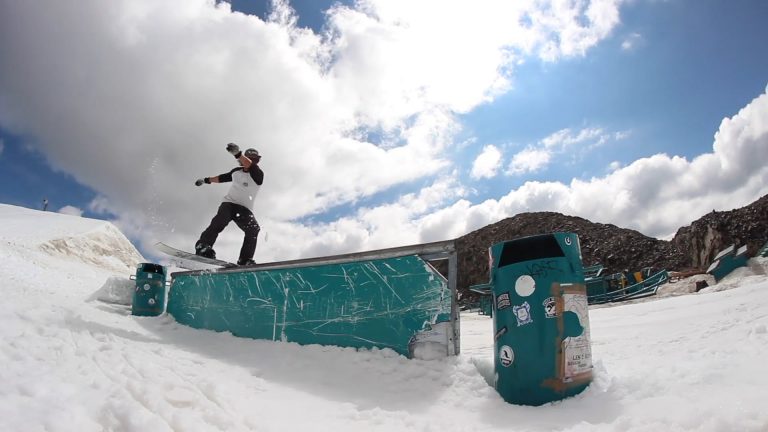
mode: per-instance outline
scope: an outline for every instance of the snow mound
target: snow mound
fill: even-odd
[[[52,239],[40,245],[40,249],[52,255],[58,255],[75,259],[107,269],[132,273],[139,261],[143,263],[144,259],[135,248],[114,225],[105,221],[102,225],[89,232],[74,236]]]
[[[15,250],[42,251],[49,255],[74,260],[115,272],[132,274],[138,262],[146,261],[125,236],[111,223],[106,221],[28,209],[14,206],[0,204],[0,241]]]
[[[100,289],[93,294],[89,300],[97,300],[109,303],[119,304],[128,306],[132,305],[133,295],[136,283],[128,278],[111,276],[107,279]]]
[[[715,284],[715,278],[711,275],[704,273],[695,275],[673,282],[668,282],[660,287],[657,293],[657,298],[690,294],[696,292],[696,283],[702,281],[706,281],[709,287],[710,286]]]

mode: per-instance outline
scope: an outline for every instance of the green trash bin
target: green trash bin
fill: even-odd
[[[490,283],[493,293],[495,353],[495,388],[508,403],[536,406],[575,395],[584,390],[592,380],[592,368],[587,297],[578,236],[572,233],[556,233],[522,238],[493,245],[490,249],[491,268]]]
[[[132,314],[138,316],[157,316],[163,313],[165,309],[166,279],[167,271],[166,267],[152,263],[140,263],[137,267],[136,274],[131,278],[136,280],[135,290],[132,301]]]

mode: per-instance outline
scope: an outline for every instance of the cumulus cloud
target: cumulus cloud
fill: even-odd
[[[539,31],[545,34],[554,35],[559,35],[564,38],[559,41],[554,38],[549,37],[540,51],[540,57],[546,60],[555,60],[563,56],[582,55],[592,46],[600,40],[608,36],[619,22],[619,2],[609,1],[574,2],[568,1],[558,1],[546,3],[546,7],[534,10],[529,14],[531,21],[539,23]]]
[[[68,205],[63,207],[58,210],[58,213],[64,214],[72,216],[78,216],[78,217],[82,216],[83,212],[83,210],[73,206]]]
[[[677,156],[659,154],[637,160],[623,167],[618,161],[611,164],[612,171],[607,175],[586,180],[573,180],[569,183],[553,182],[528,182],[498,198],[476,203],[470,202],[471,194],[449,176],[417,193],[380,207],[360,209],[356,214],[331,223],[308,226],[282,225],[280,237],[295,239],[295,244],[309,244],[309,255],[322,255],[328,250],[342,252],[455,238],[486,225],[523,212],[554,211],[629,228],[660,238],[668,238],[679,228],[714,209],[727,210],[743,206],[768,193],[768,122],[768,94],[763,94],[732,117],[723,120],[715,136],[712,151],[690,160]]]
[[[501,163],[502,154],[498,147],[491,145],[485,145],[482,150],[473,163],[470,175],[473,179],[490,178],[496,176],[496,175]]]
[[[280,244],[271,243],[269,247],[280,256],[287,256],[298,247],[302,248],[302,256],[319,256],[335,253],[374,249],[448,239],[453,234],[446,230],[440,215],[445,213],[445,208],[453,206],[457,199],[460,203],[470,192],[456,180],[458,174],[454,172],[438,179],[417,191],[403,195],[391,202],[371,207],[361,207],[353,214],[327,223],[309,224],[302,225],[289,223],[281,223],[271,228],[278,238],[291,238],[293,242]]]
[[[768,115],[768,94],[762,94],[732,117],[724,119],[715,135],[712,152],[701,155],[691,160],[673,155],[659,154],[637,160],[623,167],[612,163],[613,171],[606,176],[587,180],[574,179],[568,184],[557,182],[528,182],[498,199],[488,200],[480,204],[455,206],[443,229],[447,233],[459,235],[494,221],[522,212],[535,211],[553,211],[584,217],[591,220],[635,229],[647,235],[663,238],[669,237],[680,227],[684,226],[714,209],[727,210],[743,206],[768,193]]]
[[[205,0],[156,1],[152,0],[76,1],[5,2],[0,21],[0,127],[27,137],[47,157],[53,168],[67,172],[102,196],[97,206],[102,213],[118,215],[118,225],[148,243],[158,237],[190,245],[208,222],[226,189],[221,184],[195,188],[194,179],[226,172],[235,165],[223,146],[231,141],[260,150],[266,178],[255,213],[266,230],[274,226],[270,242],[289,243],[291,230],[311,231],[290,222],[391,190],[429,185],[455,165],[449,156],[460,127],[455,117],[508,91],[515,64],[530,55],[550,60],[584,54],[617,26],[619,0],[599,0],[578,2],[482,1],[469,2],[364,0],[349,6],[337,5],[327,12],[326,33],[297,28],[295,13],[285,1],[277,1],[267,20],[232,11],[228,3]],[[221,240],[222,248],[237,248],[240,233],[226,233]],[[287,257],[303,253],[294,247]]]
[[[768,191],[768,96],[763,94],[719,126],[711,152],[690,160],[663,153],[622,165],[613,163],[607,176],[569,182],[528,182],[499,197],[472,203],[472,192],[459,183],[451,155],[460,126],[454,114],[467,112],[507,91],[517,63],[531,55],[550,61],[582,54],[612,32],[619,20],[618,1],[548,2],[359,1],[354,7],[336,6],[329,11],[326,35],[295,27],[295,16],[287,3],[279,2],[267,20],[230,11],[229,5],[206,0],[4,2],[0,25],[0,127],[27,137],[54,165],[98,192],[89,210],[114,216],[123,231],[148,243],[157,238],[189,248],[215,212],[226,185],[193,186],[194,179],[226,172],[235,165],[223,147],[230,140],[261,151],[266,178],[255,212],[263,228],[257,261],[353,251],[452,238],[523,211],[556,211],[631,228],[661,238],[713,209],[724,210],[745,205]],[[567,149],[583,151],[625,138],[628,132],[612,132],[599,128],[559,130],[510,157],[509,173],[541,170]],[[497,171],[503,157],[487,147],[473,163],[472,175],[479,178]],[[215,245],[221,257],[235,257],[243,234],[230,227]],[[355,209],[325,222],[312,223],[312,217],[341,204]],[[394,196],[383,201],[363,198]]]
[[[552,156],[550,150],[538,148],[527,148],[514,155],[507,169],[506,173],[510,175],[518,175],[535,172],[548,165]]]
[[[506,175],[519,175],[536,172],[542,170],[549,165],[556,155],[563,153],[567,150],[570,153],[586,153],[611,141],[619,141],[629,136],[629,131],[610,133],[601,128],[586,128],[576,131],[567,128],[558,131],[544,138],[535,144],[528,146],[513,156],[506,171]]]

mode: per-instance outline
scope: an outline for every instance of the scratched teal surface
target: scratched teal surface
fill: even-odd
[[[449,321],[451,312],[451,296],[446,279],[418,256],[402,257],[286,269],[216,273],[212,272],[177,274],[170,291],[167,310],[178,322],[192,327],[220,331],[228,331],[237,336],[260,339],[361,348],[390,348],[405,356],[409,355],[409,341],[419,331],[429,329],[432,324]]]

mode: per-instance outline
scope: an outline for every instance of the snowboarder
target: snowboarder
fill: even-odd
[[[245,235],[237,265],[249,265],[254,264],[253,257],[260,228],[252,212],[254,200],[263,182],[264,172],[257,166],[261,158],[257,150],[250,148],[242,152],[237,144],[229,143],[226,147],[227,151],[234,156],[240,166],[227,173],[212,177],[207,177],[196,180],[195,185],[200,186],[204,184],[232,182],[230,189],[224,198],[210,224],[202,233],[195,246],[195,253],[201,256],[215,259],[216,255],[213,246],[219,234],[231,221],[235,222]]]

